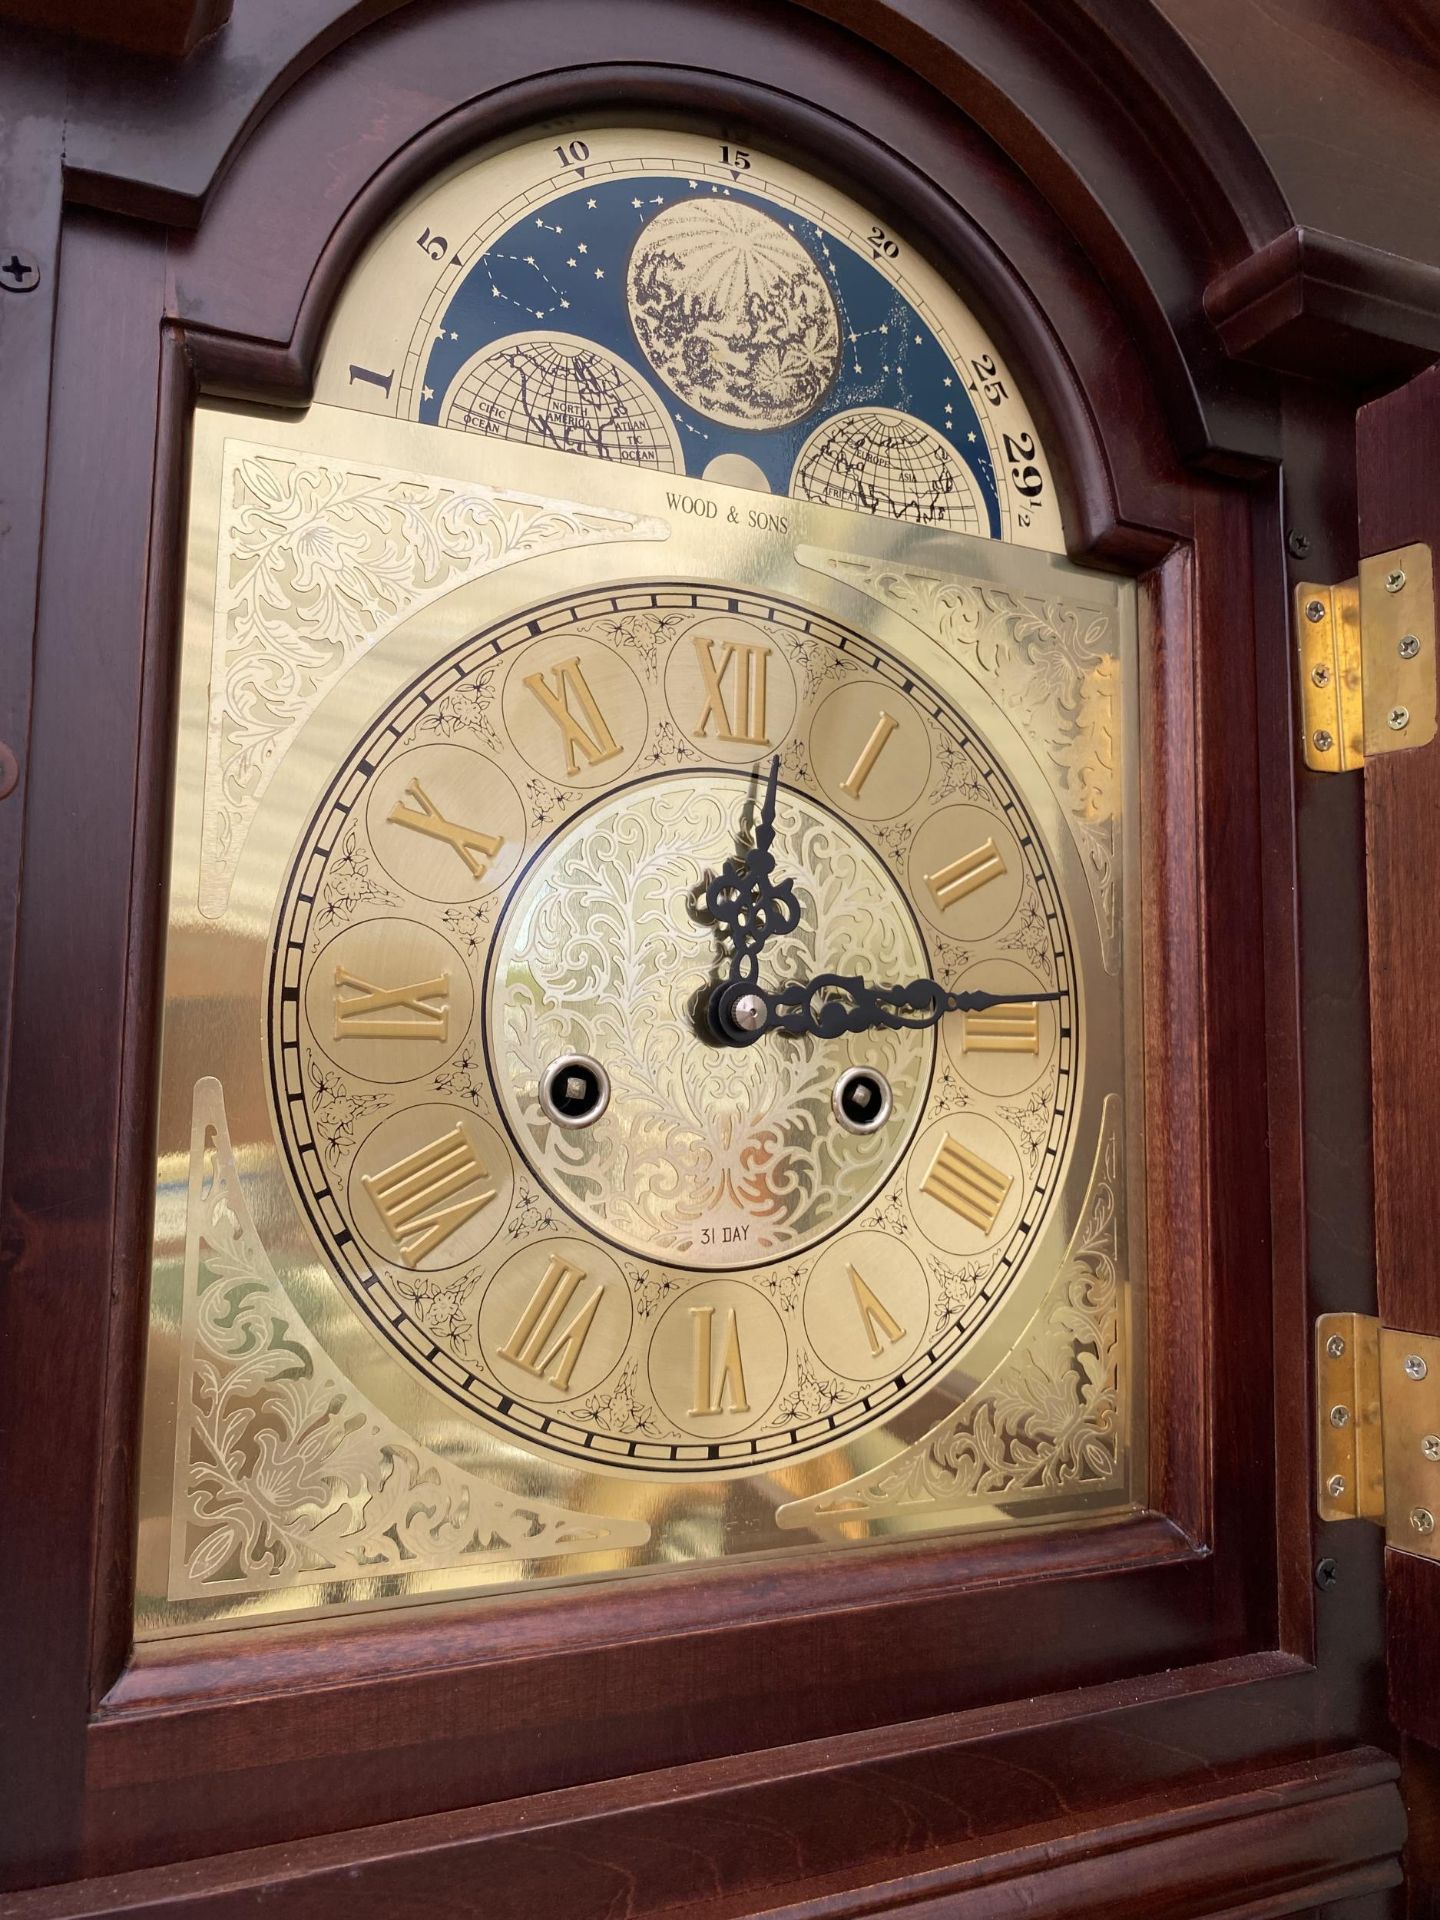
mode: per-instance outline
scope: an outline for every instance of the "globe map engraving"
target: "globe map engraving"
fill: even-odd
[[[800,450],[790,484],[794,494],[817,503],[972,534],[984,531],[984,512],[965,464],[934,430],[915,418],[888,409],[865,408],[836,415],[819,427]]]
[[[447,401],[443,424],[515,442],[624,462],[663,472],[684,471],[677,437],[664,405],[634,370],[597,343],[557,333],[509,335],[475,357],[464,367]]]

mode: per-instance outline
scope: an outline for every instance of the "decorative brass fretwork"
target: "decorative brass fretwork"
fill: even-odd
[[[244,1593],[359,1576],[544,1559],[644,1544],[650,1533],[645,1521],[572,1512],[543,1499],[519,1498],[501,1486],[461,1471],[405,1434],[336,1370],[286,1300],[251,1216],[229,1136],[220,1082],[204,1078],[195,1086],[187,1213],[174,1503],[169,1592],[171,1600]]]

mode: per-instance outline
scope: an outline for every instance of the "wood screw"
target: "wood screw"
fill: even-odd
[[[1324,687],[1330,681],[1330,668],[1320,663],[1312,671],[1312,683],[1318,687]]]
[[[29,292],[38,286],[41,277],[39,263],[28,252],[0,243],[0,290],[13,293]]]
[[[1346,1350],[1346,1343],[1344,1337],[1338,1334],[1332,1334],[1327,1341],[1327,1353],[1332,1358],[1341,1358]]]
[[[1333,1588],[1338,1581],[1338,1568],[1334,1558],[1323,1558],[1317,1564],[1313,1573],[1316,1586],[1323,1591]]]
[[[1416,635],[1408,634],[1401,638],[1398,644],[1398,650],[1400,657],[1409,660],[1418,656],[1422,644]]]
[[[1402,590],[1406,583],[1406,576],[1403,570],[1395,569],[1388,574],[1385,582],[1386,590],[1393,594]]]
[[[1427,1376],[1428,1368],[1425,1360],[1420,1354],[1412,1354],[1407,1356],[1404,1362],[1404,1371],[1407,1377],[1416,1381],[1422,1380]]]
[[[1309,537],[1301,531],[1292,529],[1287,536],[1287,546],[1290,553],[1295,559],[1303,559],[1309,554],[1311,543]]]
[[[1440,1435],[1428,1434],[1422,1438],[1421,1447],[1423,1456],[1428,1460],[1434,1462],[1440,1462]]]
[[[1306,604],[1305,610],[1306,618],[1314,624],[1324,618],[1325,610],[1324,603],[1318,599],[1311,599]]]
[[[1324,729],[1317,731],[1313,736],[1313,743],[1317,751],[1322,753],[1329,752],[1334,746],[1333,735]]]
[[[1412,1510],[1410,1517],[1412,1527],[1418,1534],[1428,1535],[1434,1531],[1435,1525],[1434,1515],[1428,1508],[1418,1507]]]

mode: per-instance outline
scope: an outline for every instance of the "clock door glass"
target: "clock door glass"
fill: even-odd
[[[1136,1426],[1139,1274],[1131,1010],[1134,589],[1061,560],[1052,484],[1011,371],[920,251],[826,184],[720,138],[590,126],[552,132],[461,164],[397,215],[360,264],[334,318],[313,407],[295,416],[202,405],[195,426],[165,1009],[138,1613],[141,1634],[852,1543],[1123,1515],[1142,1497]]]

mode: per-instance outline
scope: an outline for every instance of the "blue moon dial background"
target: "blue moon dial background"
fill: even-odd
[[[1001,537],[1001,512],[989,446],[967,390],[966,374],[953,361],[927,322],[870,257],[795,211],[736,186],[677,180],[674,175],[637,175],[581,183],[513,223],[470,262],[434,325],[435,337],[424,360],[417,419],[438,425],[447,390],[471,356],[510,335],[551,330],[592,340],[632,368],[663,399],[677,430],[688,474],[700,475],[719,454],[742,455],[762,469],[774,493],[785,494],[801,447],[825,421],[857,407],[880,407],[911,416],[929,426],[965,463],[988,518],[988,534]],[[667,384],[638,343],[627,303],[627,271],[632,251],[647,225],[669,207],[710,196],[734,199],[778,223],[808,253],[833,298],[840,333],[836,372],[821,400],[799,419],[781,426],[735,427],[696,412]]]

